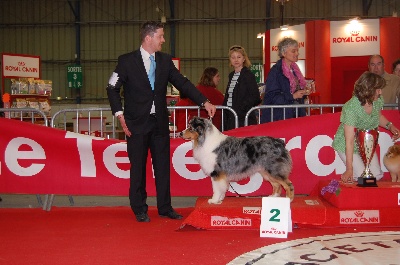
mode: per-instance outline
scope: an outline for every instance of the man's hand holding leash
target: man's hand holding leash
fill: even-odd
[[[204,108],[207,110],[208,114],[211,118],[215,115],[216,111],[216,107],[208,101],[207,100],[204,104]]]

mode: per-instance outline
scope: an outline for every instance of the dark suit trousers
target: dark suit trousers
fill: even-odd
[[[161,135],[158,130],[156,124],[156,118],[151,116],[148,120],[143,134],[135,134],[135,131],[127,140],[127,150],[131,166],[130,171],[130,185],[129,196],[131,208],[135,214],[147,212],[148,208],[146,201],[147,197],[146,184],[146,165],[149,148],[151,153],[153,169],[155,180],[157,199],[157,206],[159,214],[164,214],[172,209],[171,203],[170,186],[170,139],[168,134]]]

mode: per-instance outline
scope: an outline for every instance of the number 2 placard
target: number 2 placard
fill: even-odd
[[[262,200],[261,221],[260,230],[260,237],[268,237],[283,238],[287,238],[288,232],[292,232],[292,224],[290,206],[290,199],[282,197],[263,197]]]

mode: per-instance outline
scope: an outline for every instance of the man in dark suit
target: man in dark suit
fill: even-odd
[[[170,180],[170,147],[169,124],[166,96],[168,82],[174,85],[178,90],[186,95],[200,106],[202,106],[207,110],[210,117],[214,116],[216,109],[196,87],[176,69],[171,55],[161,52],[162,44],[165,42],[163,24],[156,22],[146,22],[140,28],[141,45],[140,49],[120,56],[115,70],[110,78],[107,88],[107,92],[113,114],[118,118],[127,137],[127,152],[131,164],[130,173],[130,187],[129,194],[130,204],[138,222],[149,222],[146,186],[146,165],[148,150],[150,149],[156,185],[158,214],[162,217],[167,217],[173,219],[179,219],[183,218],[171,207]],[[122,106],[120,92],[122,85],[124,97],[124,110]]]

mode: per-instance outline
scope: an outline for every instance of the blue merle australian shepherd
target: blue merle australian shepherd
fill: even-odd
[[[238,181],[250,176],[258,172],[267,180],[272,184],[273,192],[271,196],[278,197],[281,193],[281,186],[285,189],[287,197],[292,201],[294,196],[294,187],[288,177],[292,169],[292,161],[289,151],[285,148],[285,144],[283,140],[266,136],[240,138],[231,136],[224,135],[214,126],[210,120],[198,117],[193,117],[189,122],[188,128],[181,133],[182,138],[192,141],[194,158],[198,161],[204,173],[212,178],[213,195],[207,202],[211,204],[220,204],[223,200],[228,189],[230,181]]]

